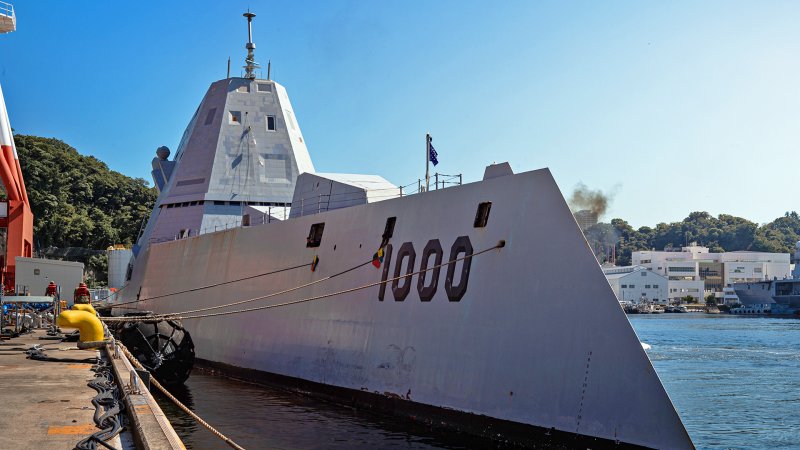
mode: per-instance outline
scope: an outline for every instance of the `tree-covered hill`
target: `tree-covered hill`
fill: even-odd
[[[725,214],[714,217],[706,212],[693,212],[681,222],[659,223],[653,228],[645,226],[635,229],[622,219],[616,218],[607,223],[600,223],[588,228],[585,232],[587,239],[601,262],[607,261],[614,246],[618,265],[630,265],[632,251],[672,248],[678,249],[692,242],[708,247],[713,252],[737,251],[742,250],[787,253],[794,253],[795,244],[800,240],[800,215],[796,212],[789,212],[767,224],[759,225],[746,219]]]
[[[94,157],[81,155],[73,148],[60,140],[16,134],[15,138],[20,164],[34,217],[34,246],[37,251],[50,247],[79,247],[95,249],[104,249],[111,245],[122,244],[130,245],[134,243],[142,223],[148,217],[157,196],[155,189],[148,186],[146,181],[140,178],[131,178],[109,169],[107,165]]]

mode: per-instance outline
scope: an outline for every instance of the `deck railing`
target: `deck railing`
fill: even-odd
[[[304,196],[288,207],[269,207],[266,213],[258,215],[249,214],[231,219],[231,221],[200,229],[188,229],[179,234],[149,239],[148,244],[152,244],[194,237],[204,234],[242,227],[266,224],[276,221],[305,216],[365,203],[365,200],[382,200],[426,192],[425,180],[419,178],[417,181],[397,188],[374,189],[367,191],[359,190]],[[452,175],[436,173],[431,178],[435,190],[462,184],[462,174]],[[417,190],[409,190],[416,182]]]
[[[8,3],[0,1],[0,34],[10,33],[16,30],[16,20],[14,10],[12,5]]]
[[[5,2],[0,1],[0,15],[4,15],[8,17],[14,17],[14,10],[13,5],[10,4]]]

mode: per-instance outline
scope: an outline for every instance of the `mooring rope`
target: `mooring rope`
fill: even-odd
[[[370,260],[352,267],[345,270],[323,278],[297,286],[273,293],[258,297],[240,301],[214,306],[179,312],[169,314],[169,315],[182,314],[189,314],[239,305],[269,298],[291,292],[307,287],[323,282],[342,275],[372,263],[372,258]]]
[[[191,312],[187,312],[135,317],[100,317],[104,322],[144,322],[162,320],[181,320],[202,318],[236,314],[274,308],[319,300],[357,291],[407,278],[439,268],[501,248],[505,247],[505,241],[501,240],[495,246],[418,271],[352,288],[339,291],[271,305],[212,313],[191,315]],[[213,309],[269,298],[280,293],[274,293],[238,302],[218,306]],[[353,270],[364,265],[362,264],[346,271]],[[301,288],[297,287],[291,290]]]
[[[110,306],[113,308],[117,308],[125,305],[143,302],[144,301],[167,297],[211,288],[223,285],[247,280],[279,273],[300,268],[311,266],[312,262],[298,265],[258,274],[236,279],[202,286],[175,292],[153,296],[141,299],[113,304]]]
[[[150,383],[158,389],[177,406],[204,427],[231,447],[238,450],[245,450],[239,445],[212,426],[192,411],[176,398],[163,386],[156,380],[154,375],[151,374]],[[137,368],[143,370],[149,370],[142,365],[128,350],[118,339],[115,342],[129,361]]]

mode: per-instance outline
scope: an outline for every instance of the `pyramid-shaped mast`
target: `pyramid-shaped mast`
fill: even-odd
[[[244,76],[226,78],[212,83],[191,120],[171,161],[168,150],[161,148],[152,162],[155,185],[160,191],[157,207],[150,219],[135,252],[144,244],[211,232],[240,224],[249,207],[268,208],[278,216],[287,217],[298,174],[315,171],[285,87],[274,81],[257,78],[255,73],[259,66],[255,61],[252,37],[252,20],[256,15],[248,11],[244,15],[248,22],[247,56]]]

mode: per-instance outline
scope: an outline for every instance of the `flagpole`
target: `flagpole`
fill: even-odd
[[[430,144],[431,138],[429,132],[426,136],[426,148],[425,152],[426,166],[426,193],[429,189],[429,181],[430,177],[429,175],[430,153]]]

